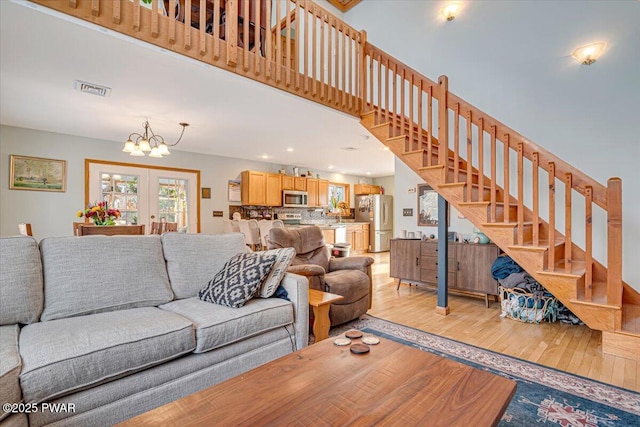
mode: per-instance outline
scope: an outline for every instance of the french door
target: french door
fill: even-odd
[[[185,228],[189,232],[199,232],[199,206],[198,201],[199,171],[156,167],[152,168],[136,165],[87,160],[88,179],[86,195],[86,203],[103,200],[107,202],[109,206],[121,210],[121,224],[143,224],[149,232],[151,222],[176,222],[179,228]]]

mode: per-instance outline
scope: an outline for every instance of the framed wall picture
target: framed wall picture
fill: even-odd
[[[241,200],[241,182],[236,180],[229,180],[228,183],[228,201],[231,202],[240,202]]]
[[[52,159],[14,155],[10,155],[10,171],[9,188],[17,190],[51,191],[58,192],[66,192],[66,160],[60,160]]]
[[[438,226],[438,193],[433,188],[426,184],[418,184],[417,188],[418,218],[417,226]]]
[[[201,198],[204,199],[211,199],[211,188],[203,187],[201,189]]]

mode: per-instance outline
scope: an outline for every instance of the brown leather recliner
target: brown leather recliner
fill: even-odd
[[[267,244],[268,249],[292,247],[296,250],[296,255],[288,271],[308,277],[310,288],[344,296],[343,300],[333,303],[330,308],[330,318],[332,327],[357,318],[371,308],[372,294],[372,281],[371,266],[374,262],[373,258],[365,256],[358,256],[339,258],[330,257],[330,249],[326,246],[322,230],[316,226],[298,228],[270,229]]]

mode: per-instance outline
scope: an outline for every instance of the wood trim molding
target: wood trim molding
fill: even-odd
[[[201,201],[199,196],[201,187],[201,177],[200,170],[192,169],[161,166],[140,164],[93,159],[85,159],[85,174],[84,189],[85,207],[89,202],[89,169],[91,164],[103,164],[124,167],[132,167],[146,169],[162,170],[175,172],[196,173],[196,184],[198,197],[196,197],[197,202],[196,206],[197,214],[197,232],[201,233]]]

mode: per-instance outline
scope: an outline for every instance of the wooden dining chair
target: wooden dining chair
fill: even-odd
[[[94,226],[94,224],[90,222],[73,222],[73,235],[75,236],[79,236],[79,228],[82,226]]]
[[[86,226],[83,224],[78,226],[79,236],[96,235],[106,235],[110,236],[117,235],[145,235],[145,225],[125,225],[103,226]]]
[[[151,227],[150,234],[162,234],[166,232],[178,232],[178,224],[175,222],[167,222],[161,221],[159,222],[152,222]]]
[[[29,223],[22,223],[18,224],[19,233],[22,235],[29,236],[33,236],[31,224]]]

